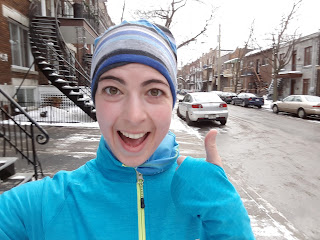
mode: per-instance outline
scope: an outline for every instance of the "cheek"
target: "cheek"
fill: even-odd
[[[108,130],[115,122],[117,117],[117,108],[114,108],[112,104],[105,103],[101,104],[97,103],[96,104],[96,112],[97,120],[103,135],[106,135]]]
[[[171,106],[163,106],[165,107],[158,108],[154,111],[153,112],[151,115],[156,125],[157,126],[162,129],[163,129],[163,131],[167,132],[170,126],[172,114],[172,110]]]

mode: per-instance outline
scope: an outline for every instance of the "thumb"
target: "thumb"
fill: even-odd
[[[205,138],[205,143],[206,157],[206,161],[212,163],[221,167],[223,167],[222,165],[222,161],[218,153],[216,142],[217,130],[213,129],[207,133],[207,134]]]

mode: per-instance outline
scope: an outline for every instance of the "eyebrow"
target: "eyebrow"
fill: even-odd
[[[108,75],[101,77],[99,80],[99,82],[105,80],[114,80],[124,85],[126,85],[126,83],[123,79],[116,77],[112,75]],[[142,83],[141,86],[144,87],[150,84],[154,83],[158,83],[163,84],[167,86],[170,86],[167,84],[168,83],[158,79],[151,79],[149,80],[148,80]]]
[[[167,86],[170,86],[167,84],[168,83],[158,79],[151,79],[149,80],[148,80],[142,83],[141,86],[143,86],[143,87],[153,83],[158,83],[163,84]]]
[[[116,77],[112,75],[105,75],[107,76],[103,76],[99,78],[99,82],[105,80],[113,80],[117,81],[122,84],[125,85],[126,85],[126,83],[123,79]]]

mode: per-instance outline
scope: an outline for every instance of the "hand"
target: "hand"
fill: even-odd
[[[219,156],[217,148],[216,143],[217,130],[213,129],[212,128],[207,134],[205,138],[205,143],[206,157],[206,161],[221,167],[223,167],[221,157]],[[186,157],[184,156],[180,156],[177,160],[178,165],[180,166],[180,164],[184,161]]]

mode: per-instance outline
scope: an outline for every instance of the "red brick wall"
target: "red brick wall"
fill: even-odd
[[[3,9],[3,5],[14,9],[26,17],[28,17],[28,14],[30,2],[29,0],[0,0],[0,54],[7,54],[8,58],[8,61],[0,61],[0,84],[11,84],[11,78],[23,78],[25,74],[21,73],[11,72],[11,66],[12,61],[11,54],[10,38],[9,25],[8,18],[2,15]],[[39,79],[38,75],[29,74],[27,78],[32,79]]]

